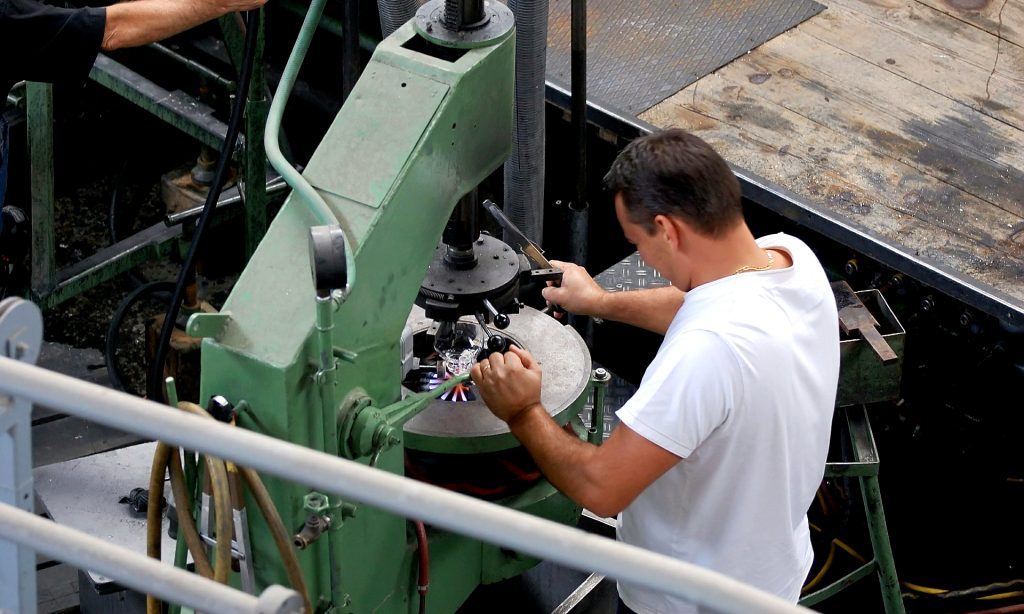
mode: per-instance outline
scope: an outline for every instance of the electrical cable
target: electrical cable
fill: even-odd
[[[161,386],[163,373],[171,336],[180,308],[185,289],[195,279],[195,264],[200,245],[216,209],[240,128],[250,83],[259,28],[260,10],[248,11],[246,18],[246,30],[243,57],[239,73],[238,87],[228,124],[228,128],[218,160],[213,182],[210,188],[191,243],[177,280],[159,336],[153,362],[150,366],[147,388],[149,400],[157,400],[163,398]]]
[[[171,297],[175,287],[175,283],[168,281],[155,281],[140,285],[125,297],[113,314],[109,323],[105,339],[105,357],[108,374],[112,387],[123,392],[128,392],[125,383],[125,375],[117,360],[117,353],[120,340],[120,330],[124,320],[131,309],[143,299],[151,295],[158,301],[166,303]]]
[[[426,601],[429,584],[429,546],[424,523],[416,519],[414,522],[417,538],[417,548],[419,564],[418,581],[417,590],[419,594],[419,614],[426,614]]]
[[[121,239],[119,236],[117,220],[117,211],[124,179],[129,162],[127,157],[122,164],[120,170],[117,175],[111,192],[107,215],[107,224],[110,241],[110,246],[118,243]],[[127,273],[134,287],[138,287],[146,283],[146,279],[143,275],[131,269]]]

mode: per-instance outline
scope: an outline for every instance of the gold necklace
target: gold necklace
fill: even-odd
[[[733,273],[735,274],[751,271],[762,271],[770,269],[774,263],[774,257],[771,251],[767,250],[763,250],[768,259],[767,264],[760,266],[756,266],[746,265],[739,268]]]

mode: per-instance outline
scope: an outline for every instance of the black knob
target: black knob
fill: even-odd
[[[231,421],[235,415],[234,406],[223,396],[219,395],[215,395],[210,398],[206,409],[210,415],[219,421],[227,423]]]
[[[499,329],[505,330],[510,324],[510,318],[505,314],[499,313],[493,317],[494,325]]]
[[[509,342],[506,337],[499,335],[492,335],[487,340],[486,344],[488,352],[491,353],[498,352],[503,353],[507,351],[509,347]]]

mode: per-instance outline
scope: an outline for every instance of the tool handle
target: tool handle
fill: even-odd
[[[884,364],[890,364],[897,361],[899,357],[891,348],[876,328],[872,326],[857,328],[862,337],[872,348]]]

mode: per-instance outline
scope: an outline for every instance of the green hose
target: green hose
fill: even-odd
[[[322,15],[327,0],[313,0],[308,9],[295,44],[284,69],[268,115],[264,139],[266,154],[271,165],[302,198],[319,224],[330,225],[339,223],[337,217],[317,191],[288,161],[280,150],[279,135],[285,107]],[[352,240],[345,240],[345,252],[349,287],[354,286],[356,274],[354,256],[352,252]]]

